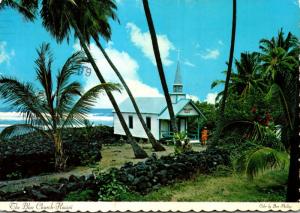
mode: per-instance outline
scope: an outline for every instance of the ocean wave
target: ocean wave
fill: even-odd
[[[17,112],[0,112],[0,121],[4,120],[7,121],[20,121],[25,120],[21,113]]]

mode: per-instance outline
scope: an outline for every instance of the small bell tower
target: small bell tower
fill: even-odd
[[[178,102],[178,101],[182,99],[186,99],[186,94],[183,93],[183,87],[181,74],[180,65],[180,63],[178,59],[177,66],[175,76],[175,78],[173,86],[173,93],[170,94],[171,98],[173,104]]]

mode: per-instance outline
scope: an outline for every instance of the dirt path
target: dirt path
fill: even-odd
[[[103,171],[103,172],[113,167],[117,168],[122,166],[125,162],[131,162],[136,163],[145,159],[135,159],[130,145],[126,144],[124,145],[112,146],[104,145],[101,152],[102,156],[102,160],[98,163],[92,167],[86,166],[75,167],[70,170],[66,172],[54,173],[36,176],[24,179],[7,181],[0,181],[0,190],[5,191],[15,191],[20,190],[27,186],[38,185],[47,182],[47,183],[56,182],[60,178],[65,177],[63,178],[68,178],[72,174],[78,176],[87,175],[92,173],[96,169]],[[162,152],[155,152],[158,157],[160,157],[164,155],[168,155],[174,152],[174,147],[170,146],[166,146],[166,151]],[[142,144],[143,149],[150,155],[154,153],[151,148],[151,144]],[[202,151],[206,148],[197,145],[193,145],[193,150],[198,151]]]

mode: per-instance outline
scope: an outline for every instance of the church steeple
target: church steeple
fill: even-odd
[[[179,60],[177,63],[176,73],[175,74],[175,78],[173,86],[173,92],[176,93],[182,93],[183,89],[182,79],[181,75],[180,66]]]
[[[179,57],[178,58],[177,67],[176,69],[174,82],[173,87],[173,93],[169,94],[171,95],[171,99],[173,104],[177,103],[178,101],[182,99],[186,99],[186,94],[183,93],[183,86],[181,74],[180,64]]]

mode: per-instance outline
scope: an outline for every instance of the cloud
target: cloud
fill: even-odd
[[[222,40],[218,40],[218,44],[222,46],[224,45],[223,41]]]
[[[210,104],[215,104],[217,95],[217,93],[208,93],[205,100],[204,101]]]
[[[143,52],[144,56],[151,60],[151,61],[155,66],[156,64],[155,58],[154,56],[152,44],[151,39],[149,32],[142,32],[140,28],[139,28],[133,23],[127,23],[126,27],[130,32],[131,42]],[[170,53],[170,51],[175,50],[175,48],[171,41],[170,41],[166,35],[161,35],[157,34],[157,38],[162,62],[165,66],[170,66],[173,62],[173,61],[169,59]]]
[[[199,101],[199,98],[197,96],[193,95],[187,94],[187,98],[193,100],[195,102]]]
[[[7,43],[5,41],[1,41],[3,42],[0,42],[0,64],[5,63],[9,65],[10,61],[10,60],[14,55],[15,57],[15,52],[16,51],[12,50],[9,52],[8,53],[6,49]]]
[[[196,67],[196,65],[192,63],[188,60],[186,58],[186,61],[185,59],[183,63],[188,66],[192,67]]]
[[[197,43],[199,42],[195,43],[195,48],[197,49],[201,47],[199,43]]]
[[[162,96],[156,87],[154,88],[146,84],[141,81],[138,74],[139,66],[137,62],[126,52],[117,50],[113,48],[112,42],[105,50],[108,55],[118,69],[125,80],[131,91],[136,98],[141,96],[146,97],[153,97]],[[97,64],[100,70],[106,81],[118,83],[119,81],[117,77],[104,57],[101,52],[93,42],[90,46],[90,50],[93,56],[96,60],[96,64]],[[100,83],[95,73],[93,71],[90,76],[84,76],[85,84],[85,91],[92,87]],[[106,94],[101,94],[95,108],[113,108]],[[112,92],[118,104],[123,101],[128,97],[126,91],[123,89],[121,93],[117,92]],[[78,42],[74,47],[75,50],[81,50]],[[88,63],[86,66],[91,67]]]
[[[217,59],[219,57],[220,53],[218,49],[212,49],[214,50],[210,49],[206,49],[204,54],[197,54],[199,55],[205,60],[213,59]]]

